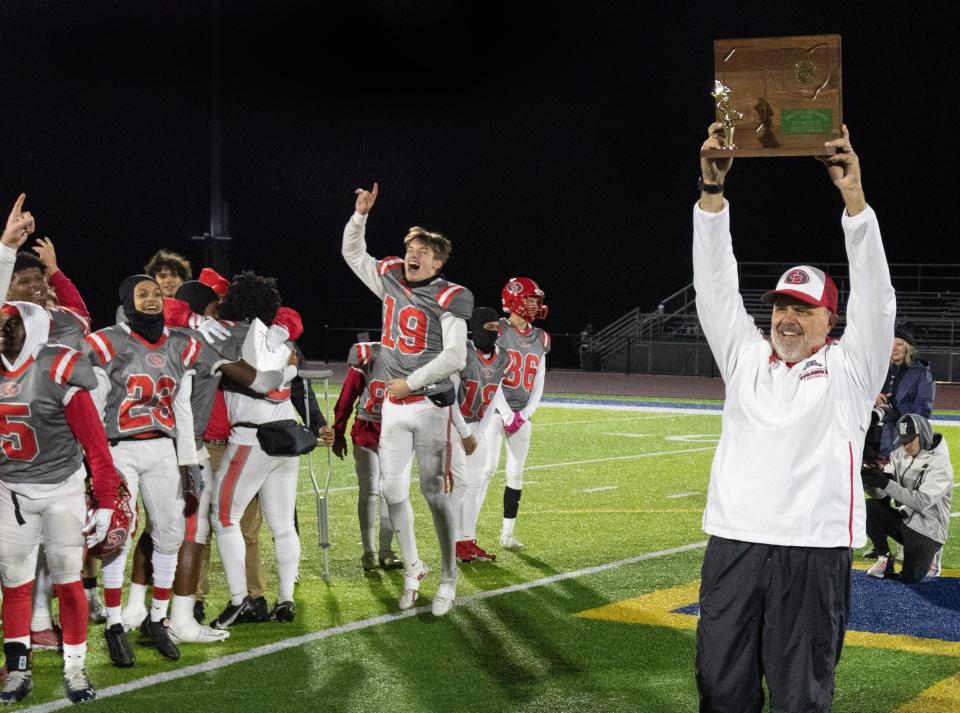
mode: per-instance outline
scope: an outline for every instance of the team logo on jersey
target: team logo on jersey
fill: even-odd
[[[534,338],[530,337],[518,337],[518,344],[525,347],[530,345],[534,343]]]
[[[799,285],[808,283],[810,279],[807,273],[803,270],[799,269],[795,269],[788,273],[784,279],[785,284]]]
[[[805,363],[799,376],[800,380],[807,380],[817,378],[823,378],[828,375],[828,371],[824,364],[815,359],[811,359]]]
[[[144,358],[147,364],[152,367],[158,368],[162,368],[165,364],[165,359],[163,355],[156,353],[150,353]]]
[[[482,367],[481,370],[481,374],[483,378],[488,380],[493,378],[493,370],[488,367]]]
[[[7,382],[0,385],[0,398],[12,397],[18,395],[21,390],[20,384],[13,382]]]

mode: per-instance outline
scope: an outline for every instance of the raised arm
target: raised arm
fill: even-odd
[[[30,212],[22,210],[26,195],[21,193],[16,200],[14,205],[8,216],[4,230],[0,238],[0,297],[5,298],[8,293],[17,251],[35,229],[35,221]]]
[[[724,379],[731,375],[739,351],[745,344],[762,340],[762,335],[745,309],[740,295],[736,260],[732,248],[732,239],[729,228],[729,204],[723,199],[722,188],[733,159],[724,158],[718,159],[701,157],[702,188],[699,202],[694,208],[693,268],[697,311],[701,326]],[[723,145],[722,128],[718,122],[710,126],[702,149],[721,149]]]
[[[382,299],[386,293],[379,273],[377,260],[367,253],[365,238],[365,229],[367,217],[377,198],[379,191],[378,183],[374,183],[373,190],[369,191],[359,188],[355,192],[357,196],[355,204],[355,212],[348,222],[344,230],[342,245],[342,254],[349,267],[373,293]]]
[[[820,158],[827,168],[830,179],[839,190],[845,205],[842,223],[845,236],[850,278],[850,293],[847,306],[847,324],[841,342],[851,359],[850,366],[866,396],[871,402],[882,387],[889,362],[890,346],[893,342],[896,301],[876,215],[866,202],[862,186],[859,159],[852,147],[847,127],[843,125],[843,137],[824,144],[837,150],[835,155]]]

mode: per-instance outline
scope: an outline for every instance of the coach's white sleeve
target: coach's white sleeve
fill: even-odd
[[[344,230],[342,245],[342,254],[345,260],[352,270],[363,282],[370,289],[380,298],[384,297],[385,291],[378,269],[378,261],[367,253],[365,239],[365,227],[368,216],[355,213],[348,222]]]
[[[526,420],[529,421],[537,409],[541,400],[544,388],[546,368],[546,357],[544,357],[536,374],[534,384],[526,405],[520,411],[521,416]]]
[[[846,312],[847,323],[840,342],[848,359],[848,367],[864,395],[872,400],[881,389],[888,370],[891,346],[893,342],[896,310],[896,301],[876,215],[871,207],[867,207],[853,218],[844,213],[842,219],[849,265],[850,289]]]
[[[13,270],[16,260],[17,250],[1,243],[0,244],[0,295],[6,296],[9,290],[9,286],[12,279]]]
[[[465,320],[448,312],[444,312],[441,317],[441,327],[444,348],[436,357],[426,364],[412,372],[406,379],[409,387],[412,391],[417,391],[428,385],[436,383],[449,377],[455,372],[459,372],[466,364],[466,346],[467,330]]]
[[[762,340],[763,336],[746,310],[740,294],[736,260],[732,248],[732,240],[729,228],[730,214],[729,204],[725,199],[723,210],[717,213],[704,212],[697,202],[693,211],[694,236],[693,245],[693,262],[697,312],[702,329],[723,377],[726,382],[733,372],[739,352],[746,344]]]
[[[173,407],[177,432],[176,443],[178,465],[195,465],[199,463],[196,448],[194,432],[194,424],[191,403],[192,387],[194,371],[190,370],[185,373],[182,379],[181,384],[174,399]]]

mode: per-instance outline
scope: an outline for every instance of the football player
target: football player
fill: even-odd
[[[468,426],[471,443],[465,441],[466,453],[466,477],[463,484],[456,484],[452,496],[458,511],[459,530],[456,546],[457,558],[463,562],[475,560],[495,560],[495,555],[490,554],[478,545],[476,532],[480,509],[498,463],[500,442],[491,428],[500,426],[500,418],[494,419],[495,411],[488,408],[499,386],[509,361],[507,353],[496,346],[500,326],[496,311],[487,307],[478,307],[473,312],[470,322],[472,339],[467,341],[467,364],[460,373],[460,413]]]
[[[197,340],[186,334],[165,329],[162,292],[156,281],[145,275],[133,275],[122,282],[119,293],[128,322],[95,332],[86,338],[98,384],[94,399],[101,410],[114,461],[124,478],[134,503],[139,492],[150,519],[154,589],[149,615],[142,621],[141,636],[167,658],[177,660],[181,654],[170,636],[167,617],[178,554],[184,533],[185,497],[194,494],[199,474],[191,405],[192,379],[201,348]],[[107,621],[105,635],[111,660],[118,667],[131,667],[135,660],[124,630],[121,608],[121,592],[127,555],[132,546],[128,541],[120,552],[104,561],[103,576]]]
[[[503,429],[492,430],[491,445],[499,458],[501,439],[505,437],[507,449],[506,470],[506,483],[503,499],[503,522],[500,534],[500,545],[507,549],[520,549],[524,546],[515,536],[514,531],[522,489],[522,472],[529,448],[532,431],[531,419],[541,400],[546,372],[546,356],[550,350],[550,336],[546,331],[533,325],[534,320],[547,318],[548,308],[544,303],[544,293],[533,280],[523,277],[512,278],[504,285],[501,296],[503,309],[510,316],[500,319],[500,335],[496,344],[510,357],[500,387],[492,405],[501,416]]]
[[[378,196],[378,184],[370,191],[356,189],[355,212],[345,227],[341,254],[363,283],[383,300],[383,323],[381,357],[386,375],[386,397],[383,403],[379,451],[382,487],[404,562],[404,590],[399,603],[400,609],[412,608],[428,568],[418,555],[406,471],[414,453],[417,458],[421,490],[430,508],[441,549],[441,580],[431,609],[436,617],[448,613],[456,597],[457,573],[455,552],[456,522],[452,503],[449,497],[452,412],[457,400],[450,376],[465,366],[466,322],[473,309],[473,295],[465,288],[438,275],[450,255],[451,243],[446,237],[414,226],[404,238],[405,256],[378,260],[367,254],[364,236],[368,215]]]
[[[289,622],[295,618],[294,590],[299,564],[301,548],[295,520],[299,457],[268,455],[261,447],[257,437],[258,425],[295,418],[296,412],[292,402],[290,384],[297,373],[297,358],[286,327],[273,324],[267,331],[265,340],[248,359],[252,367],[263,370],[265,364],[283,365],[282,384],[263,394],[261,389],[244,387],[228,377],[222,380],[231,432],[223,459],[216,473],[211,517],[230,593],[230,602],[211,624],[214,628],[224,629],[245,618],[254,606],[248,591],[245,568],[245,544],[239,523],[250,501],[259,493],[262,510],[273,535],[278,575],[278,598],[272,614],[278,621]],[[281,303],[275,280],[246,271],[236,276],[220,309],[221,318],[240,321],[230,326],[230,337],[216,346],[224,362],[233,362],[249,353],[244,345],[248,337],[256,337],[256,331],[273,322]]]
[[[345,429],[356,401],[356,415],[350,433],[359,488],[357,507],[363,553],[361,563],[363,571],[373,571],[378,565],[385,569],[402,568],[402,562],[391,549],[394,533],[389,517],[389,511],[381,492],[381,477],[377,450],[379,441],[382,404],[385,393],[384,371],[378,359],[381,345],[377,341],[353,344],[348,355],[348,371],[334,410],[335,415],[333,453],[342,459],[347,453]],[[374,542],[379,512],[379,552]]]
[[[47,564],[60,605],[63,640],[65,686],[68,698],[77,704],[96,697],[85,670],[88,607],[80,577],[83,554],[86,507],[84,453],[91,471],[93,491],[97,503],[87,544],[92,546],[104,539],[112,521],[119,483],[103,428],[89,391],[98,385],[95,375],[81,353],[61,345],[48,345],[50,320],[45,308],[26,302],[9,302],[0,309],[0,427],[4,433],[0,455],[0,578],[3,590],[3,629],[7,676],[0,698],[0,703],[9,704],[22,700],[32,689],[30,620],[32,591],[40,539],[45,543]]]
[[[152,256],[144,267],[144,272],[159,284],[164,298],[174,298],[180,287],[191,278],[191,264],[184,256],[172,251],[161,249]]]

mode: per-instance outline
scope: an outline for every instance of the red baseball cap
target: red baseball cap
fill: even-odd
[[[835,283],[831,276],[818,268],[806,265],[799,265],[791,268],[784,272],[777,284],[776,288],[763,294],[761,299],[765,302],[773,302],[779,294],[789,296],[814,306],[825,307],[835,315],[838,311],[838,291]]]
[[[213,269],[205,267],[201,271],[198,280],[212,289],[220,298],[228,293],[230,282],[223,277]]]

